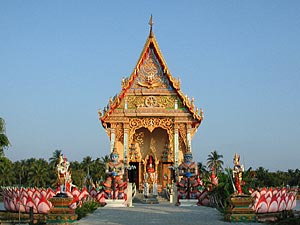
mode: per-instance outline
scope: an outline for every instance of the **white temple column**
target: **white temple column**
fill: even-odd
[[[125,97],[124,109],[127,110],[128,108],[128,104],[127,97]]]
[[[178,161],[179,147],[179,136],[178,127],[175,123],[174,138],[174,151],[175,163],[175,167],[179,166],[178,165]]]
[[[188,124],[187,127],[187,141],[188,147],[192,153],[191,139],[191,125]]]
[[[112,128],[110,130],[110,151],[112,154],[115,144],[115,130],[116,129]]]

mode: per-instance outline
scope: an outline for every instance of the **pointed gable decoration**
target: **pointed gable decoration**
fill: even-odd
[[[152,15],[149,22],[150,26],[150,32],[142,52],[133,72],[127,80],[127,86],[122,88],[129,88],[134,82],[134,86],[131,88],[138,88],[138,86],[150,89],[151,88],[158,88],[162,86],[170,88],[170,84],[174,89],[180,89],[180,81],[173,78],[169,72],[167,65],[160,50],[154,34],[152,30],[152,26],[153,24],[152,19]]]
[[[153,24],[152,15],[149,22],[150,28],[150,32],[136,66],[130,76],[122,79],[122,89],[120,93],[114,97],[110,99],[108,105],[104,108],[103,113],[99,111],[99,117],[105,129],[110,116],[114,114],[116,110],[129,110],[130,108],[127,101],[126,96],[132,96],[134,92],[144,96],[150,95],[145,100],[145,102],[135,106],[137,107],[141,106],[150,107],[166,107],[170,108],[172,106],[161,103],[154,102],[158,99],[155,97],[165,94],[170,96],[164,99],[164,101],[173,101],[172,105],[174,112],[180,110],[185,113],[189,113],[194,125],[193,127],[197,128],[200,124],[203,118],[203,112],[194,106],[194,98],[190,99],[181,92],[180,85],[180,78],[177,79],[172,76],[161,52],[152,29]]]
[[[144,53],[144,60],[138,65],[137,66],[137,75],[135,80],[131,88],[145,88],[149,89],[158,88],[165,88],[170,89],[172,88],[170,84],[170,82],[165,75],[163,67],[158,57],[156,56],[155,49],[150,45],[147,52]]]

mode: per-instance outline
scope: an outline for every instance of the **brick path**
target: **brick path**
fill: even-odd
[[[226,224],[228,225],[233,223],[225,222],[223,220],[223,215],[215,209],[213,208],[197,206],[191,207],[178,207],[173,204],[166,203],[160,204],[139,204],[135,203],[134,207],[120,208],[99,208],[93,213],[73,224],[80,225],[149,225],[210,225],[221,225]],[[239,225],[256,225],[260,223],[236,223]]]

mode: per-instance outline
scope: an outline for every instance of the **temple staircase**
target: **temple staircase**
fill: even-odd
[[[141,192],[137,192],[134,199],[133,200],[133,205],[134,203],[151,204],[162,204],[169,203],[169,200],[164,196],[163,192],[157,196],[153,197],[151,196],[146,198]]]

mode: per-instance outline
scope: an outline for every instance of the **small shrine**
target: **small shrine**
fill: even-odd
[[[116,151],[119,155],[119,159],[124,163],[125,168],[132,166],[136,170],[127,170],[129,182],[136,184],[137,188],[145,193],[160,193],[166,186],[172,182],[171,176],[173,171],[169,168],[177,168],[183,161],[183,156],[188,150],[192,153],[192,139],[196,131],[203,119],[203,111],[198,109],[194,104],[194,98],[190,98],[181,91],[181,82],[179,78],[174,78],[169,69],[161,52],[153,31],[153,21],[151,16],[149,24],[150,26],[150,31],[143,49],[137,63],[129,77],[123,78],[121,82],[121,92],[109,99],[108,105],[103,110],[99,110],[99,120],[106,131],[110,141],[110,152]]]
[[[234,192],[230,197],[229,202],[229,206],[226,211],[225,210],[224,217],[225,221],[236,222],[256,222],[257,218],[254,211],[252,207],[253,205],[254,200],[252,196],[247,194],[244,194],[242,190],[242,186],[244,185],[243,176],[244,169],[244,165],[240,164],[240,156],[236,153],[234,156],[233,161],[234,164],[233,169],[233,174],[234,182],[233,184]]]
[[[67,160],[67,158],[60,155],[56,166],[57,176],[57,194],[48,200],[52,203],[53,207],[50,209],[48,215],[46,216],[46,220],[47,224],[71,224],[77,220],[77,214],[75,214],[75,209],[70,207],[73,202],[73,198],[71,194],[71,189],[74,185],[72,184],[71,173],[69,170],[70,163]]]

